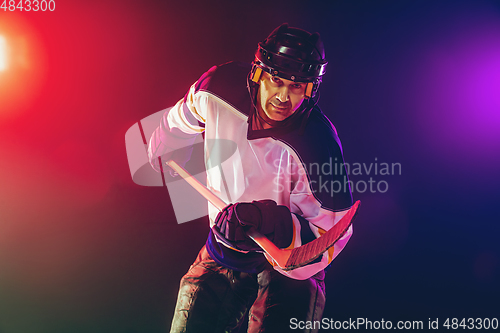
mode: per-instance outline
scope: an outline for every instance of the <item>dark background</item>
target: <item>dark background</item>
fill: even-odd
[[[500,275],[499,227],[500,109],[500,2],[494,1],[196,1],[56,1],[55,12],[0,12],[0,34],[9,48],[8,65],[0,74],[0,333],[35,332],[121,332],[168,332],[180,279],[194,259],[208,232],[207,218],[177,225],[166,188],[138,186],[132,182],[125,150],[125,131],[138,120],[174,104],[197,78],[211,66],[232,60],[251,61],[257,43],[282,22],[322,34],[330,66],[321,87],[320,106],[337,128],[343,144],[345,160],[350,163],[401,163],[401,175],[352,175],[352,181],[387,181],[387,192],[354,191],[354,197],[364,202],[351,241],[326,275],[328,300],[324,317],[339,320],[366,318],[370,320],[422,320],[426,326],[429,319],[499,317]]]

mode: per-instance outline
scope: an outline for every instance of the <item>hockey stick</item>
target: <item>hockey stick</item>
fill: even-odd
[[[317,258],[334,245],[345,233],[351,224],[357,212],[360,202],[358,199],[354,204],[341,219],[338,223],[320,237],[302,246],[292,249],[280,249],[266,237],[253,228],[251,228],[247,231],[247,235],[261,247],[276,263],[280,268],[286,271],[304,266]],[[165,163],[179,174],[185,180],[221,212],[227,205],[227,204],[191,175],[183,168],[174,161],[171,160]]]

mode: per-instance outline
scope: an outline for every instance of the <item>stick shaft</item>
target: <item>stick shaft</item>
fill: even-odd
[[[206,199],[210,202],[221,212],[227,205],[225,202],[213,193],[204,185],[191,175],[183,168],[174,161],[171,160],[165,163],[175,171],[185,180]]]

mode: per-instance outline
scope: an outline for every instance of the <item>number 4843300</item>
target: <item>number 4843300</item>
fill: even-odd
[[[18,0],[20,1],[11,0],[9,1],[5,0],[1,3],[0,9],[4,11],[55,11],[55,1],[53,0],[48,1],[44,0]]]
[[[491,318],[493,319],[487,318],[462,318],[461,320],[458,318],[447,318],[443,325],[445,327],[448,329],[486,329],[486,330],[490,329],[497,330],[499,326],[499,322],[497,318]]]

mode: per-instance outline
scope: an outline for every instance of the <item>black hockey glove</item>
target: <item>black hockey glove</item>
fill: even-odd
[[[213,230],[220,240],[231,247],[241,250],[248,251],[258,251],[262,249],[252,240],[247,236],[246,232],[251,226],[271,240],[278,248],[286,248],[291,244],[293,233],[293,224],[290,211],[286,206],[278,205],[274,200],[262,200],[249,203],[241,203],[231,204],[225,207],[217,216]]]

